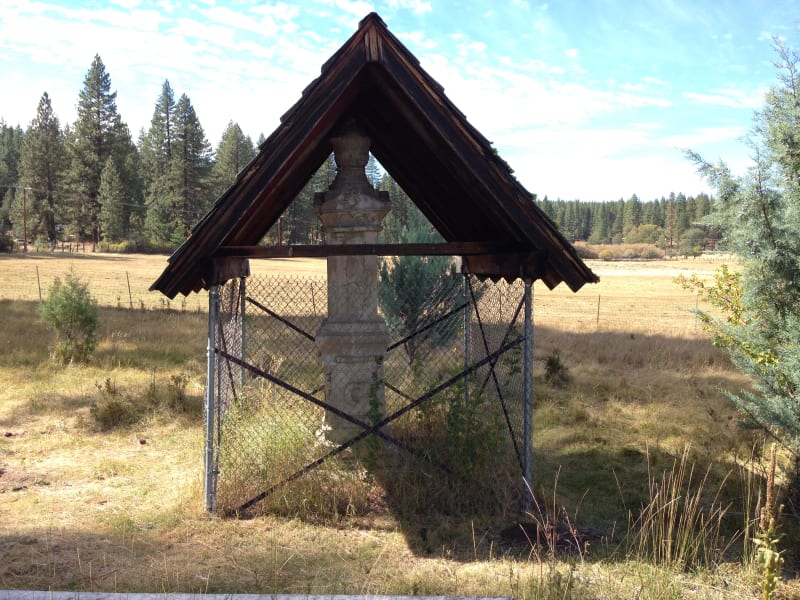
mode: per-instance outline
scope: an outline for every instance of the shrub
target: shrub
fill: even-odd
[[[95,384],[99,391],[100,397],[98,401],[93,402],[90,408],[90,413],[99,430],[104,431],[136,423],[141,417],[142,405],[134,403],[116,384],[113,380],[107,378],[103,384]]]
[[[87,363],[97,344],[97,335],[99,328],[99,311],[95,300],[91,297],[88,284],[80,280],[74,273],[70,272],[62,283],[60,278],[56,277],[47,299],[41,304],[40,315],[45,323],[56,332],[56,343],[54,349],[54,358],[61,364],[76,362]]]
[[[556,386],[562,386],[569,382],[570,377],[568,368],[561,359],[558,352],[555,351],[546,358],[545,367],[545,381],[550,384]]]
[[[13,239],[8,235],[3,232],[0,236],[0,252],[13,252],[14,243]]]
[[[603,249],[603,250],[599,252],[598,256],[601,260],[606,261],[610,261],[615,259],[615,254],[612,250],[608,249]]]
[[[582,259],[595,259],[599,257],[597,251],[589,246],[584,242],[577,242],[573,245],[578,255]]]

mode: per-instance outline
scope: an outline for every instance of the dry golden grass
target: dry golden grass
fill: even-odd
[[[49,334],[35,316],[36,302],[0,300],[0,537],[0,588],[93,590],[97,591],[504,595],[520,598],[583,598],[657,597],[748,598],[753,584],[751,571],[733,563],[683,574],[615,554],[598,539],[587,557],[538,561],[505,547],[498,530],[506,524],[438,517],[435,523],[410,523],[383,509],[329,523],[266,516],[250,520],[209,519],[202,509],[202,425],[200,415],[155,411],[135,426],[102,433],[92,428],[89,410],[105,380],[110,379],[121,389],[139,393],[153,384],[162,390],[176,373],[188,376],[187,394],[197,402],[202,394],[206,327],[204,314],[102,308],[100,348],[92,366],[53,367],[48,360]],[[735,415],[724,402],[718,387],[746,383],[698,331],[680,335],[542,325],[536,332],[535,484],[538,495],[564,507],[579,522],[603,532],[623,527],[626,509],[636,509],[646,496],[648,468],[667,466],[688,444],[702,471],[711,464],[715,483],[759,441],[735,427]],[[0,258],[0,284],[38,264],[41,273],[62,273],[72,265],[80,276],[126,273],[148,287],[163,265],[163,257],[20,257]],[[602,279],[601,285],[581,292],[610,298],[680,296],[671,278],[694,263],[593,264]],[[324,261],[254,261],[254,272],[264,268],[316,274],[324,270]],[[569,376],[565,385],[544,382],[544,361],[557,353]],[[735,479],[728,494],[734,500],[743,481]],[[710,275],[716,263],[697,263]],[[423,545],[419,525],[428,527]]]

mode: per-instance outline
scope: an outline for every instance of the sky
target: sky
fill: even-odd
[[[0,116],[7,124],[28,126],[45,91],[62,125],[75,122],[77,97],[94,56],[100,55],[117,93],[117,109],[135,137],[148,127],[164,81],[168,79],[176,98],[185,93],[190,98],[211,145],[216,147],[225,128],[232,120],[254,139],[271,133],[327,60],[355,31],[361,18],[374,11],[419,60],[422,67],[445,88],[445,93],[507,161],[522,184],[540,198],[605,202],[635,195],[645,201],[675,193],[714,193],[685,156],[685,149],[697,151],[709,162],[725,161],[735,173],[743,174],[750,162],[746,136],[770,86],[776,83],[774,35],[796,48],[800,46],[800,6],[793,0],[433,0],[301,0],[296,2],[199,0],[2,0],[0,7]]]

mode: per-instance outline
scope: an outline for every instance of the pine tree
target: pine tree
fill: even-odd
[[[626,201],[623,213],[623,228],[622,232],[623,238],[634,228],[639,226],[641,223],[642,208],[641,203],[637,195],[633,194],[630,199]]]
[[[403,345],[410,365],[422,359],[421,350],[430,344],[441,344],[452,338],[455,332],[452,319],[447,319],[428,329],[424,326],[435,322],[454,308],[459,298],[457,294],[461,285],[461,280],[450,257],[442,256],[400,256],[383,259],[380,263],[378,296],[382,314],[394,336],[398,338],[407,338]],[[380,183],[390,194],[391,208],[385,220],[381,239],[390,243],[441,242],[442,238],[429,221],[397,184],[387,174]],[[408,337],[414,331],[419,334]]]
[[[144,230],[150,241],[160,244],[166,243],[173,238],[175,230],[175,215],[179,201],[177,186],[170,176],[176,116],[174,94],[168,80],[165,80],[155,106],[149,129],[140,135],[139,144],[145,211]]]
[[[105,239],[114,242],[123,240],[127,234],[128,224],[128,212],[125,201],[126,197],[124,185],[113,158],[109,157],[102,172],[99,190],[99,196],[101,200],[101,210],[100,217]]]
[[[368,161],[365,168],[367,179],[374,188],[378,187],[381,181],[382,177],[381,169],[377,161],[372,153],[369,153]]]
[[[186,94],[182,94],[175,107],[176,117],[175,146],[172,158],[171,172],[179,178],[178,187],[181,202],[176,216],[178,225],[175,233],[181,242],[187,236],[193,224],[203,216],[209,207],[211,195],[211,188],[209,178],[213,155],[211,147],[206,138],[202,127],[189,98]]]
[[[11,227],[11,222],[9,217],[11,210],[11,203],[14,196],[14,188],[18,183],[18,169],[24,135],[20,126],[14,127],[8,125],[4,120],[0,119],[0,234]]]
[[[335,177],[336,170],[335,161],[332,153],[323,163],[284,212],[281,218],[281,224],[283,240],[291,244],[308,244],[320,239],[320,225],[314,213],[314,198],[316,193],[326,191]]]
[[[161,93],[157,101],[148,131],[140,136],[139,150],[141,157],[143,185],[148,192],[153,183],[167,172],[169,163],[172,156],[172,146],[174,142],[175,112],[174,94],[168,80],[164,80]]]
[[[42,237],[53,243],[57,240],[57,216],[60,210],[59,203],[63,197],[62,192],[65,164],[64,136],[57,118],[53,111],[49,95],[45,92],[40,99],[36,116],[30,124],[22,146],[20,165],[20,184],[29,189],[26,220],[29,237],[33,238]]]
[[[80,91],[77,109],[78,116],[73,128],[68,132],[66,148],[69,159],[68,181],[69,213],[70,224],[80,239],[90,239],[95,244],[101,239],[99,186],[102,171],[116,144],[116,138],[121,126],[121,120],[116,108],[116,92],[111,92],[111,80],[99,55],[96,55],[84,80],[84,88]]]
[[[601,203],[599,207],[595,210],[591,235],[589,237],[588,241],[593,244],[606,244],[610,242],[609,230],[608,215],[605,203]]]
[[[767,93],[764,107],[756,116],[756,125],[750,137],[754,161],[747,176],[735,177],[723,163],[711,165],[695,154],[689,154],[717,191],[713,222],[723,228],[725,246],[737,254],[743,265],[741,280],[725,285],[724,294],[737,300],[737,311],[728,313],[728,321],[715,320],[706,314],[706,320],[713,324],[715,342],[726,349],[735,365],[751,379],[753,389],[728,393],[729,397],[748,419],[781,441],[794,458],[790,487],[792,506],[800,508],[800,52],[789,49],[777,37],[774,42],[778,57],[779,83]]]
[[[255,157],[256,153],[252,140],[249,136],[245,136],[238,124],[230,120],[223,134],[216,151],[215,161],[212,169],[211,176],[213,183],[212,196],[215,198],[222,194],[235,180],[242,169]]]
[[[185,239],[192,225],[204,215],[209,206],[212,192],[210,173],[212,162],[212,151],[189,98],[184,93],[175,104],[169,82],[165,81],[155,108],[150,128],[140,139],[143,169],[148,173],[145,178],[146,194],[145,202],[146,206],[145,229],[150,240],[158,244],[179,244]]]

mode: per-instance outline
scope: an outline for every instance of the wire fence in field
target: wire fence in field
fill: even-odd
[[[171,300],[159,292],[148,289],[159,275],[159,271],[143,272],[139,269],[132,270],[122,269],[113,271],[106,268],[94,269],[95,264],[78,261],[69,267],[83,281],[88,283],[91,294],[100,306],[145,310],[174,310],[184,312],[207,312],[208,301],[206,292],[196,293],[186,297],[179,296]],[[27,268],[15,268],[13,273],[5,273],[0,262],[0,299],[28,301],[40,301],[46,298],[56,278],[63,278],[69,271],[65,271],[63,263],[43,261],[42,265],[32,264]]]
[[[641,332],[670,335],[685,335],[702,331],[695,309],[708,310],[708,306],[698,303],[696,296],[688,292],[659,296],[632,296],[604,295],[595,293],[589,285],[576,294],[551,292],[543,287],[536,286],[534,294],[534,321],[536,325],[574,331],[612,330]],[[92,265],[78,263],[72,268],[80,278],[88,283],[93,296],[101,306],[144,310],[169,310],[179,312],[207,312],[208,304],[207,293],[203,291],[185,297],[180,295],[171,301],[159,292],[149,291],[149,287],[158,276],[160,271],[144,272],[140,269],[110,271],[106,268],[93,270]],[[0,299],[39,301],[46,298],[55,278],[65,276],[63,265],[45,263],[40,266],[34,263],[22,269],[17,268],[11,273],[5,273],[0,262]],[[324,277],[308,277],[308,285],[322,288],[326,285]],[[279,288],[281,276],[274,275],[274,285]]]

